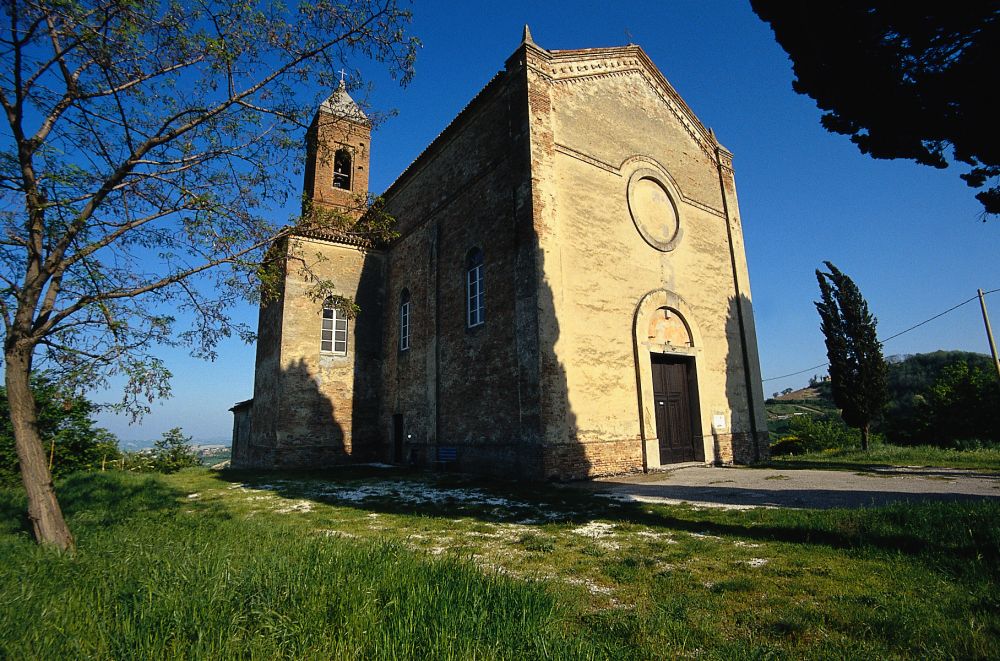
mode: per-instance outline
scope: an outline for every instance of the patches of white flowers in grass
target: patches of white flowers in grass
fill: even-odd
[[[753,558],[745,562],[752,568],[757,568],[761,567],[769,562],[768,559],[760,558]]]
[[[228,487],[243,492],[255,492],[293,488],[297,492],[307,497],[318,498],[350,503],[360,503],[371,500],[386,500],[413,505],[430,505],[457,504],[496,508],[496,513],[507,513],[510,508],[536,508],[544,505],[518,501],[489,494],[482,490],[471,488],[444,488],[421,483],[401,480],[382,480],[346,485],[340,485],[307,481],[300,482],[276,480],[271,483],[251,485],[239,483]]]
[[[719,540],[723,539],[721,537],[714,535],[707,534],[703,533],[692,532],[687,534],[692,537],[699,539]]]
[[[659,541],[668,544],[675,544],[679,543],[668,533],[651,531],[652,530],[644,530],[633,533],[638,537],[655,541]]]
[[[590,579],[578,577],[566,577],[563,579],[566,583],[583,586],[592,594],[596,595],[609,596],[615,592],[612,588],[598,584]]]
[[[238,490],[245,493],[267,491],[274,491],[286,488],[294,483],[284,480],[276,480],[271,483],[254,484],[240,483],[234,483],[227,488],[230,490]]]
[[[318,533],[325,537],[340,538],[357,538],[357,535],[344,531],[333,529],[327,529],[318,531]]]
[[[387,480],[348,486],[317,485],[308,491],[308,495],[346,502],[362,502],[375,499],[390,500],[417,505],[460,504],[499,508],[528,507],[533,505],[491,495],[477,489],[455,488],[442,488],[414,482]]]
[[[573,533],[579,535],[596,539],[608,537],[614,535],[615,525],[597,521],[592,521],[588,523],[572,530]]]
[[[297,501],[283,507],[273,510],[277,513],[283,514],[294,513],[310,513],[313,509],[313,504],[308,501]]]
[[[188,500],[189,499],[196,499],[200,498],[201,493],[192,493],[187,495]]]
[[[620,544],[611,540],[615,535],[615,525],[597,521],[592,521],[584,525],[570,531],[575,534],[595,540],[598,546],[607,550],[616,550],[620,549]]]
[[[738,547],[749,548],[759,548],[760,544],[746,542],[741,540],[734,541],[734,545]]]

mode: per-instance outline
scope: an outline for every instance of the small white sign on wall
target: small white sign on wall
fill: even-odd
[[[717,431],[724,431],[727,427],[726,417],[725,414],[714,414],[713,416],[712,423],[713,429]]]

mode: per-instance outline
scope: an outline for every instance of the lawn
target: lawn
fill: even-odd
[[[15,491],[0,492],[0,658],[199,658],[462,658],[983,658],[995,656],[1000,635],[1000,505],[993,503],[937,503],[851,511],[703,509],[624,502],[566,487],[487,483],[463,477],[370,467],[305,474],[238,473],[191,469],[169,476],[104,473],[73,476],[58,486],[80,549],[73,558],[35,548],[24,528],[22,497]]]
[[[808,468],[854,470],[886,466],[923,467],[928,466],[977,470],[991,472],[1000,472],[1000,448],[983,448],[971,450],[960,450],[926,446],[900,446],[883,443],[873,443],[867,453],[857,448],[837,448],[797,455],[775,456],[762,467],[781,468]]]

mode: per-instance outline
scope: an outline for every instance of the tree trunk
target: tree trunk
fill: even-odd
[[[870,424],[865,424],[861,426],[861,438],[862,450],[867,453],[869,449],[869,442]]]
[[[30,385],[31,349],[8,345],[5,355],[5,375],[10,414],[22,479],[28,499],[28,515],[33,527],[34,536],[38,543],[53,546],[64,551],[73,551],[74,540],[64,519],[56,496],[43,445],[38,430],[36,405]]]

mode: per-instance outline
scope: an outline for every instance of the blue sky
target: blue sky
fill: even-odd
[[[1000,272],[995,258],[1000,222],[980,223],[980,206],[958,175],[961,169],[937,170],[902,161],[876,161],[861,154],[845,137],[827,133],[819,124],[820,113],[811,100],[791,91],[791,64],[769,29],[743,2],[683,0],[670,2],[415,2],[412,30],[423,42],[413,83],[402,90],[373,64],[356,63],[373,90],[366,100],[376,109],[399,111],[373,134],[371,189],[381,193],[499,69],[519,43],[523,24],[529,23],[535,40],[542,48],[567,49],[639,43],[698,116],[732,152],[750,270],[763,376],[767,378],[801,370],[827,360],[813,302],[818,296],[814,270],[829,259],[857,282],[879,322],[880,336],[887,337],[973,296],[978,288],[1000,288]],[[231,429],[230,405],[252,395],[254,349],[235,340],[224,343],[214,364],[195,360],[178,351],[163,352],[174,375],[174,398],[157,404],[141,425],[129,425],[127,419],[104,414],[98,421],[123,439],[153,438],[177,425],[200,441],[227,440]],[[887,355],[954,349],[989,352],[978,304],[971,303],[885,345]],[[804,384],[817,371],[764,383],[765,394]],[[247,304],[236,316],[255,324],[256,310]],[[987,298],[1000,325],[1000,294]]]

